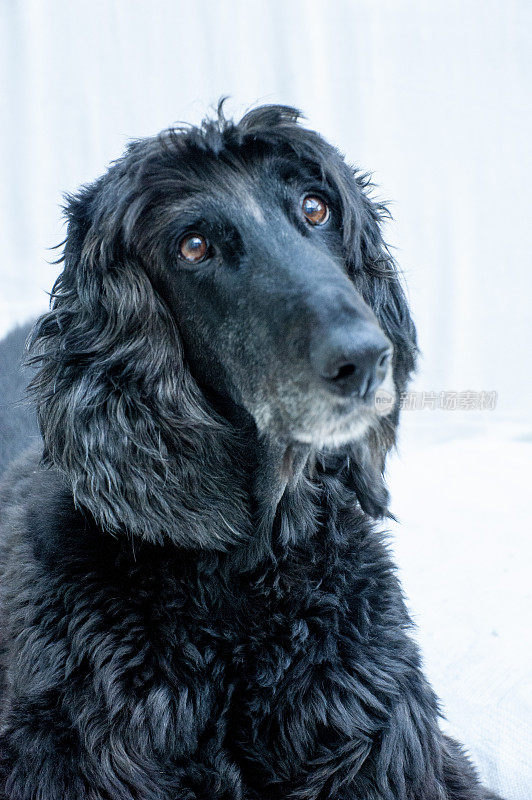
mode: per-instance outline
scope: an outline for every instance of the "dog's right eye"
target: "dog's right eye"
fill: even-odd
[[[193,264],[197,264],[203,261],[207,256],[209,248],[207,240],[200,233],[188,233],[179,241],[179,253],[181,258],[188,263]]]

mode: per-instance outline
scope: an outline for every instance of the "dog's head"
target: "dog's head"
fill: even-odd
[[[35,385],[47,456],[70,476],[76,498],[105,528],[128,529],[154,539],[162,535],[185,490],[193,494],[190,458],[202,446],[204,458],[236,446],[227,429],[252,421],[258,437],[269,437],[288,447],[304,444],[317,451],[321,469],[340,471],[355,487],[362,506],[375,516],[385,511],[385,492],[379,477],[397,419],[397,398],[414,366],[415,333],[395,265],[381,237],[380,224],[386,209],[369,199],[367,178],[350,170],[338,152],[315,133],[299,125],[296,110],[269,105],[248,113],[238,124],[225,120],[222,113],[199,128],[172,129],[155,138],[135,142],[102,178],[70,199],[63,271],[54,288],[51,311],[37,325],[34,346],[42,363]],[[223,546],[225,537],[213,545],[208,533],[192,539],[198,545]]]

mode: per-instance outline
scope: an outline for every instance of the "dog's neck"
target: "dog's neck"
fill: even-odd
[[[232,434],[228,440],[237,446],[239,452],[226,462],[233,467],[232,482],[239,487],[239,495],[247,498],[249,513],[249,527],[240,543],[231,553],[230,561],[237,563],[239,570],[252,568],[265,559],[276,560],[275,551],[308,535],[308,523],[315,517],[312,499],[316,494],[316,487],[308,477],[308,465],[312,458],[312,446],[260,434],[253,419],[246,410],[228,398],[202,386],[204,395],[216,414],[224,419]],[[292,508],[299,506],[300,518],[298,523],[293,519]],[[212,482],[206,465],[205,482],[207,486]],[[308,513],[302,513],[303,505]]]
[[[387,516],[388,495],[382,477],[384,455],[393,440],[375,439],[367,437],[337,452],[322,453],[307,445],[259,433],[254,421],[246,411],[227,399],[207,395],[207,400],[218,417],[224,419],[225,437],[216,436],[210,443],[218,458],[205,463],[201,483],[197,486],[196,495],[205,500],[220,481],[220,463],[224,463],[223,479],[226,503],[234,502],[235,511],[230,521],[242,520],[242,498],[246,507],[245,529],[240,531],[237,543],[228,547],[228,559],[239,571],[250,570],[263,561],[275,562],[293,547],[303,543],[317,530],[325,495],[353,506],[357,504],[372,517]],[[229,449],[222,455],[219,450],[223,440]]]
[[[307,469],[310,453],[310,447],[306,445],[296,445],[262,437],[255,451],[259,456],[256,460],[250,488],[252,517],[252,527],[250,541],[240,549],[237,555],[239,566],[252,567],[265,558],[275,560],[277,548],[285,548],[309,535],[315,516],[313,497],[316,492],[316,487],[312,486],[307,476]],[[299,515],[295,509],[299,505]]]

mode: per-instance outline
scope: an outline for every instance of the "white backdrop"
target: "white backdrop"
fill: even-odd
[[[511,800],[532,797],[530,638],[531,601],[529,514],[531,431],[532,265],[530,235],[532,108],[532,2],[526,0],[112,0],[0,0],[0,334],[44,308],[57,268],[46,263],[56,256],[45,249],[64,238],[59,207],[62,193],[98,176],[130,138],[152,134],[179,120],[198,122],[222,94],[230,94],[229,110],[238,115],[257,102],[283,102],[301,107],[311,125],[341,147],[351,162],[373,171],[380,198],[390,200],[394,219],[386,233],[406,276],[424,355],[416,389],[497,391],[498,411],[477,414],[434,412],[404,415],[403,461],[391,464],[393,507],[403,523],[397,539],[397,554],[426,657],[428,671],[449,713],[451,731],[468,743],[485,780]]]

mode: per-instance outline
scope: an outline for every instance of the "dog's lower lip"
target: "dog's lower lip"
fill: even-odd
[[[339,434],[345,433],[352,429],[356,430],[368,425],[375,416],[374,409],[371,405],[362,404],[358,401],[353,400],[350,404],[336,408],[323,419],[323,424],[299,429],[292,433],[291,437],[294,443],[307,443],[316,439],[316,432],[319,431],[318,440],[333,438]]]
[[[364,412],[372,405],[356,396],[351,396],[349,397],[345,397],[342,402],[335,403],[333,410],[333,413],[343,418],[357,412]]]

